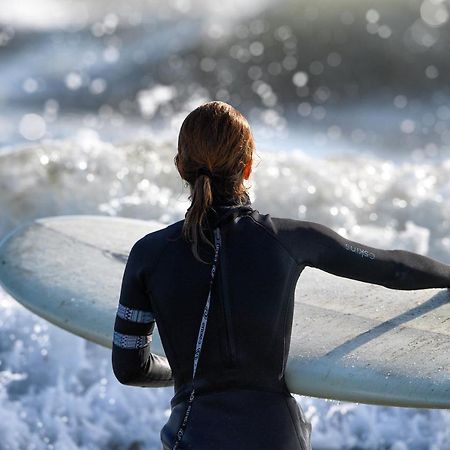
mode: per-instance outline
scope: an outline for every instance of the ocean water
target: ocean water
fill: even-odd
[[[254,171],[247,185],[254,207],[262,213],[320,222],[349,238],[371,246],[414,251],[450,263],[450,119],[448,73],[449,1],[413,0],[399,8],[397,2],[341,1],[284,1],[254,0],[242,3],[194,0],[152,1],[25,1],[0,4],[0,239],[21,223],[39,217],[67,214],[97,214],[155,220],[168,224],[183,218],[189,204],[188,193],[174,167],[177,133],[184,117],[201,102],[217,99],[231,102],[250,119],[257,146]],[[58,449],[160,449],[159,432],[167,419],[173,388],[146,389],[123,386],[113,377],[109,351],[63,331],[26,310],[0,289],[0,450]],[[450,411],[364,405],[295,395],[313,425],[313,450],[450,450]]]
[[[145,389],[122,386],[112,374],[109,351],[59,329],[28,311],[0,290],[1,317],[0,322],[0,432],[2,449],[159,449],[159,431],[167,420],[173,388]],[[450,209],[450,159],[427,163],[410,161],[399,163],[376,157],[351,155],[332,155],[316,157],[299,149],[284,151],[259,151],[253,175],[248,184],[254,208],[274,216],[306,219],[326,224],[349,238],[374,246],[405,249],[429,255],[449,263],[450,245],[449,233]],[[47,142],[18,149],[0,157],[0,228],[1,236],[26,219],[61,214],[98,214],[158,220],[167,224],[182,218],[188,205],[187,192],[173,166],[174,145],[171,141],[156,143],[150,139],[120,145],[84,139]],[[313,423],[313,449],[450,449],[450,415],[449,411],[385,407],[327,400],[295,395],[308,417]]]

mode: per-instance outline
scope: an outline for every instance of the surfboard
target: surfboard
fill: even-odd
[[[446,289],[396,290],[333,275],[307,266],[300,276],[295,293],[295,305],[289,356],[285,373],[286,384],[292,393],[347,401],[396,406],[436,408],[450,408],[450,368],[448,351],[450,347],[450,296]],[[28,309],[56,325],[97,344],[111,348],[113,327],[124,266],[133,243],[143,236],[164,226],[157,222],[101,216],[80,215],[43,218],[24,224],[5,237],[0,244],[0,283],[9,294]],[[156,325],[152,343],[152,353],[165,355]]]

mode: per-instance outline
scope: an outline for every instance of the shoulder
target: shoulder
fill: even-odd
[[[301,230],[307,231],[313,229],[317,226],[320,226],[320,224],[313,222],[296,219],[281,217],[274,217],[269,213],[265,214],[261,214],[258,210],[254,210],[253,214],[250,214],[253,220],[270,232],[277,235],[283,233]]]
[[[184,220],[181,220],[174,223],[170,224],[155,231],[149,233],[144,236],[137,242],[141,242],[142,245],[146,245],[166,242],[176,238],[180,235]]]
[[[155,261],[157,260],[164,249],[169,242],[181,239],[181,233],[184,220],[183,219],[147,234],[136,241],[131,248],[129,258],[131,258],[147,265],[150,260]]]

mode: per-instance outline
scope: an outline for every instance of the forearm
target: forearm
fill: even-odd
[[[166,357],[151,353],[150,348],[150,344],[146,347],[141,349],[122,349],[114,346],[112,354],[112,363],[114,374],[120,383],[131,386],[148,387],[157,387],[172,386],[174,382],[171,368]]]
[[[413,290],[431,288],[443,288],[450,287],[450,265],[445,264],[429,257],[408,251],[404,250],[391,250],[392,260],[395,264],[395,276],[390,287],[396,289]]]

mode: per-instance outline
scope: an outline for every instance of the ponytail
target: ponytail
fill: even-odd
[[[212,242],[206,235],[204,231],[204,227],[207,209],[212,205],[213,198],[212,185],[212,179],[204,173],[200,173],[196,179],[192,190],[191,199],[191,204],[187,211],[182,232],[186,240],[191,243],[191,246],[193,254],[199,261],[206,263],[206,261],[202,260],[199,254],[199,241],[202,240],[213,248],[214,248],[214,244]]]

